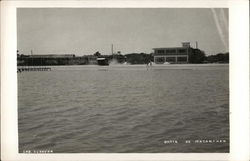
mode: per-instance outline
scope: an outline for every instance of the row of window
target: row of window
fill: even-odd
[[[164,54],[167,53],[165,54],[172,53],[185,53],[186,51],[186,49],[168,49],[166,50],[156,50],[156,53],[160,54]]]
[[[163,57],[156,57],[155,60],[155,62],[159,63],[170,62],[177,62],[175,61],[180,62],[187,62],[187,57],[177,57],[177,59],[176,61],[176,57],[165,57],[167,58]]]

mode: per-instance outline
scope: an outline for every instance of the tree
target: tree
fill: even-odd
[[[229,53],[227,52],[225,53],[219,53],[215,55],[210,55],[206,57],[206,60],[210,63],[229,63]]]
[[[131,64],[147,64],[154,58],[152,58],[153,56],[149,54],[143,53],[130,53],[132,54],[127,54],[125,55],[126,57],[127,62]]]
[[[98,57],[101,56],[100,52],[98,51],[94,53],[94,56]]]
[[[204,51],[202,51],[198,49],[193,49],[191,53],[189,53],[189,63],[199,63],[197,64],[202,63],[203,63],[205,59],[205,55]]]

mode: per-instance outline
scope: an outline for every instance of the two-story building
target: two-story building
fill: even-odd
[[[154,62],[157,64],[164,64],[165,62],[172,63],[189,63],[189,56],[192,51],[193,53],[193,48],[191,47],[189,42],[184,42],[183,44],[182,42],[182,47],[176,47],[158,48],[154,48]]]

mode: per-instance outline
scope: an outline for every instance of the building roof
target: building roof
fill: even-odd
[[[72,54],[49,54],[43,55],[39,54],[41,55],[29,55],[29,57],[40,58],[60,58],[69,57],[73,57],[76,55]]]
[[[191,47],[162,47],[158,48],[153,48],[153,50],[159,50],[172,49],[180,49],[193,48]]]

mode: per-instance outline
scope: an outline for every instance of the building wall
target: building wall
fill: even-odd
[[[73,54],[58,54],[60,55],[54,54],[51,54],[47,55],[29,55],[29,57],[36,58],[73,58],[76,56]]]
[[[188,48],[180,47],[176,48],[163,48],[153,49],[155,50],[154,54],[157,55],[187,55],[188,53]]]
[[[154,62],[157,64],[162,64],[166,62],[171,63],[188,63],[189,54],[190,50],[190,48],[182,47],[177,47],[175,48],[155,48],[154,51]]]
[[[68,58],[69,57],[62,58],[60,57],[56,58],[38,57],[24,57],[22,58],[18,58],[17,63],[17,65],[24,66],[32,66],[49,65],[80,65],[87,64],[88,62],[86,58],[82,57],[78,57]]]

